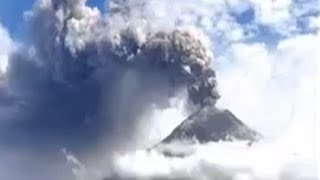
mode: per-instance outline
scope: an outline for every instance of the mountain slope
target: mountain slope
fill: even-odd
[[[204,143],[212,141],[214,142],[223,141],[246,140],[252,142],[259,140],[263,136],[257,132],[246,125],[237,118],[233,113],[228,110],[220,110],[212,106],[206,106],[201,109],[192,115],[184,121],[177,127],[173,131],[170,135],[165,138],[161,143],[167,144],[176,141],[197,141],[200,143]]]

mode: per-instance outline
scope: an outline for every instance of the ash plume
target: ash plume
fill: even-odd
[[[141,116],[150,110],[150,106],[154,104],[161,108],[168,107],[170,98],[175,97],[180,93],[187,92],[188,106],[193,107],[202,106],[209,103],[214,105],[219,97],[216,87],[216,78],[214,70],[209,67],[213,58],[207,38],[201,31],[194,28],[178,27],[149,28],[153,25],[138,9],[144,7],[144,3],[135,3],[135,1],[111,1],[108,10],[109,14],[103,15],[98,9],[87,6],[85,0],[38,0],[32,10],[25,14],[29,42],[16,50],[11,56],[10,62],[6,76],[9,88],[15,96],[20,97],[24,103],[14,124],[9,124],[6,133],[12,128],[16,129],[34,143],[45,147],[50,144],[55,146],[80,147],[87,143],[94,145],[105,140],[110,147],[115,147],[133,138],[138,125],[146,122],[141,122]]]

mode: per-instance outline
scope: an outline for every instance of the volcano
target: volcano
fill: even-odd
[[[172,133],[163,140],[162,143],[170,143],[176,141],[197,141],[200,143],[206,143],[211,141],[215,142],[222,141],[230,141],[241,140],[253,142],[261,139],[262,135],[245,124],[234,115],[231,111],[227,110],[221,110],[214,107],[208,106],[201,109],[190,116],[174,129]]]
[[[173,130],[171,134],[170,134],[159,143],[152,148],[166,155],[171,156],[186,156],[188,153],[185,147],[187,146],[180,146],[183,147],[182,153],[177,151],[176,150],[179,145],[184,145],[188,144],[190,145],[198,143],[203,144],[213,142],[227,142],[246,141],[249,146],[263,138],[261,134],[245,124],[239,119],[229,110],[222,110],[212,105],[208,105],[201,108],[197,111],[191,115]],[[175,151],[172,151],[171,145],[175,147]]]

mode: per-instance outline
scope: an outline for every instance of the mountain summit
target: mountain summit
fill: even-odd
[[[212,141],[214,142],[223,141],[246,140],[250,142],[258,141],[262,136],[261,134],[252,129],[246,125],[236,117],[233,113],[228,110],[220,110],[214,107],[210,106],[206,106],[201,109],[190,116],[174,129],[172,133],[163,140],[162,143],[170,143],[174,141],[197,141],[200,143],[206,143]]]
[[[219,109],[212,105],[208,105],[203,107],[190,116],[185,120],[178,126],[164,139],[159,143],[155,145],[152,149],[162,153],[167,156],[176,156],[183,157],[192,154],[192,153],[188,147],[183,145],[190,145],[198,143],[203,144],[213,142],[218,142],[222,141],[226,142],[243,141],[247,141],[249,146],[253,143],[259,141],[263,137],[262,135],[245,124],[240,120],[231,112],[228,110],[223,110]]]

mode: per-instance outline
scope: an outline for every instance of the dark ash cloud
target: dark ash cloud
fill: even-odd
[[[219,96],[216,90],[215,72],[210,68],[210,63],[213,57],[205,41],[205,36],[198,30],[178,27],[171,29],[164,28],[155,30],[148,28],[148,24],[141,28],[140,23],[144,17],[143,13],[137,15],[136,8],[126,12],[120,9],[132,7],[143,8],[143,3],[133,6],[131,1],[110,1],[109,14],[103,16],[97,9],[86,6],[86,0],[38,0],[32,10],[26,13],[26,25],[28,33],[28,41],[11,54],[8,70],[5,75],[5,88],[12,98],[0,92],[1,103],[16,104],[12,109],[16,112],[13,117],[1,124],[0,130],[0,143],[12,151],[17,149],[22,152],[26,150],[35,151],[27,156],[30,161],[35,160],[46,163],[48,157],[60,157],[60,149],[65,148],[82,155],[96,151],[99,146],[107,147],[108,151],[126,148],[135,140],[135,133],[141,121],[141,116],[150,110],[151,105],[155,104],[160,108],[168,107],[170,98],[184,91],[188,92],[189,102],[188,106],[201,106],[207,103],[215,103]],[[33,167],[41,167],[35,163]],[[131,18],[134,12],[136,18]],[[59,161],[52,164],[62,163]],[[120,23],[126,21],[130,23]]]
[[[128,24],[114,29],[112,22],[116,17],[124,19],[128,17],[121,11],[114,10],[120,6],[111,6],[110,13],[107,17],[102,16],[98,10],[85,5],[85,1],[81,0],[73,1],[69,0],[38,1],[32,10],[25,15],[30,39],[30,43],[19,49],[12,56],[7,74],[9,89],[26,103],[17,118],[24,118],[13,125],[8,125],[19,128],[19,133],[24,132],[30,136],[30,141],[38,141],[38,139],[51,139],[43,143],[52,144],[52,140],[57,142],[81,144],[94,143],[101,137],[108,138],[112,141],[118,142],[117,137],[126,139],[132,136],[135,130],[135,125],[141,115],[148,109],[149,105],[154,103],[162,107],[166,106],[168,99],[176,93],[184,89],[188,89],[190,102],[200,105],[211,101],[215,102],[219,95],[216,92],[215,72],[209,67],[212,56],[202,40],[198,38],[199,32],[183,29],[150,31],[146,29],[139,31],[137,26]]]

